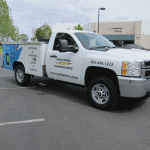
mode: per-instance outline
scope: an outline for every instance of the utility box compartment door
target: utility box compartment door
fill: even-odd
[[[25,45],[26,52],[25,56],[26,54],[26,73],[39,76],[42,76],[42,54],[41,45]]]

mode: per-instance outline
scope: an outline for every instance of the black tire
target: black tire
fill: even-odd
[[[118,94],[118,93],[114,84],[111,80],[106,77],[97,77],[93,79],[89,84],[88,89],[87,87],[87,92],[90,102],[92,105],[93,106],[99,109],[104,110],[108,110],[112,108],[117,104]]]
[[[18,65],[15,70],[15,75],[16,83],[17,81],[18,85],[23,86],[28,86],[31,81],[31,75],[25,73],[25,70],[23,66],[22,65]]]

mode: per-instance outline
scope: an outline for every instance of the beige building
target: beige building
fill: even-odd
[[[120,46],[123,44],[137,44],[142,46],[147,49],[150,49],[150,22],[142,21],[127,21],[123,22],[116,21],[112,22],[103,22],[99,23],[99,33],[101,34],[111,41],[115,44],[119,46]],[[83,25],[83,30],[90,31],[94,31],[98,33],[98,27],[97,22],[94,22],[89,24]]]

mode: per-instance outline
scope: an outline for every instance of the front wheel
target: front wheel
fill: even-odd
[[[24,67],[22,65],[18,65],[15,70],[15,77],[17,83],[19,84],[17,85],[24,86],[30,85],[29,84],[31,80],[31,75],[26,74],[25,71]]]
[[[105,77],[97,77],[91,81],[87,89],[89,99],[92,105],[97,108],[103,110],[107,110],[114,107],[116,105],[118,96],[117,93],[116,87],[115,86],[113,82],[109,79]]]

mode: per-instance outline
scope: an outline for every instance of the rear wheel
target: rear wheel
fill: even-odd
[[[104,110],[107,110],[114,107],[116,105],[118,96],[117,93],[116,87],[115,86],[113,82],[109,79],[105,77],[97,77],[91,81],[89,85],[87,90],[89,99],[92,105],[97,108]]]
[[[15,77],[17,83],[19,84],[17,85],[24,86],[30,85],[29,84],[31,80],[31,75],[25,73],[25,70],[23,66],[22,65],[18,65],[15,70]]]

